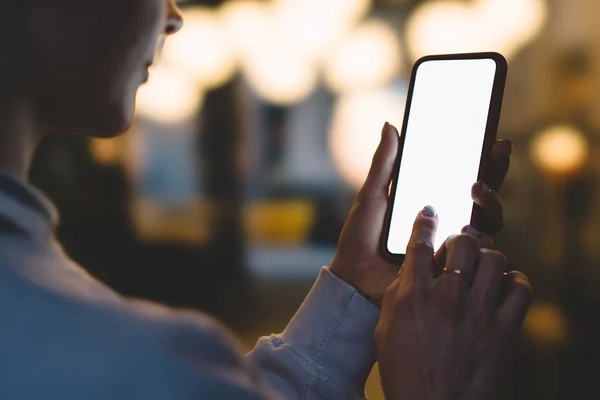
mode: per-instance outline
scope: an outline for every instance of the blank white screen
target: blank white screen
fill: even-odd
[[[439,247],[448,236],[459,233],[462,227],[470,223],[472,211],[471,186],[477,179],[497,64],[491,59],[473,60],[433,60],[424,62],[418,67],[405,137],[405,142],[400,167],[387,246],[392,254],[405,254],[415,218],[425,205],[433,205],[439,217],[439,226],[435,241],[435,249]]]

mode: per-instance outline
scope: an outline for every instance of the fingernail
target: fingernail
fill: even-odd
[[[466,227],[466,233],[475,237],[478,237],[479,235],[479,231],[473,227],[469,225],[467,226]]]
[[[491,192],[491,190],[489,186],[482,181],[480,181],[480,185],[482,192],[482,193],[487,194]]]
[[[386,130],[390,124],[386,121],[382,129],[382,137],[383,137],[386,131]]]
[[[427,205],[429,206],[424,207],[423,211],[422,209],[422,214],[428,217],[435,217],[436,213],[436,212],[433,206]]]

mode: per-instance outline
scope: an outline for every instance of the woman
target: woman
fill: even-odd
[[[499,374],[496,361],[513,339],[527,308],[530,290],[525,277],[517,273],[501,278],[505,262],[500,254],[481,249],[491,238],[471,230],[448,241],[435,260],[431,243],[438,222],[434,211],[427,207],[417,218],[403,274],[398,278],[398,266],[381,258],[378,247],[398,140],[396,128],[386,125],[368,177],[355,202],[340,239],[339,248],[331,267],[323,268],[310,294],[283,333],[260,339],[255,349],[245,357],[229,333],[208,317],[123,298],[95,280],[68,259],[53,236],[58,217],[51,203],[25,180],[36,145],[47,133],[56,132],[108,138],[126,130],[132,119],[137,88],[147,80],[148,71],[165,38],[181,29],[182,20],[173,0],[0,0],[0,42],[4,51],[0,63],[0,314],[3,320],[0,336],[0,399],[190,399],[361,398],[364,394],[364,383],[375,360],[374,332],[381,368],[382,382],[389,398],[456,398],[457,394],[479,398],[489,392]],[[481,182],[473,187],[474,200],[487,211],[492,233],[502,225],[502,208],[498,194]],[[491,188],[498,190],[508,168],[511,144],[501,141],[495,146]],[[503,279],[510,289],[499,299],[502,307],[490,307],[481,289],[496,288]],[[424,274],[441,266],[470,274],[474,279],[473,290],[456,274]],[[427,312],[454,303],[454,313]],[[481,320],[492,321],[484,329],[472,330]],[[505,343],[491,330],[506,332]],[[452,357],[438,357],[453,348]],[[446,336],[435,336],[443,326]],[[428,329],[414,331],[424,323]]]

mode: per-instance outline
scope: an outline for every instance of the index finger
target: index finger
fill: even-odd
[[[430,283],[433,279],[434,265],[434,242],[438,224],[438,218],[437,214],[432,206],[426,206],[418,215],[414,223],[411,236],[407,246],[405,261],[402,268],[402,274],[410,279],[425,285]]]

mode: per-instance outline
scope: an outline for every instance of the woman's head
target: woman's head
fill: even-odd
[[[156,49],[161,46],[164,37],[179,30],[182,22],[173,0],[0,0],[0,4],[9,10],[3,14],[12,17],[12,34],[18,47],[11,58],[11,75],[0,79],[11,79],[18,94],[28,102],[39,126],[44,130],[99,136],[112,136],[126,129],[133,117],[135,95],[139,87],[147,78],[147,69],[153,62]]]

